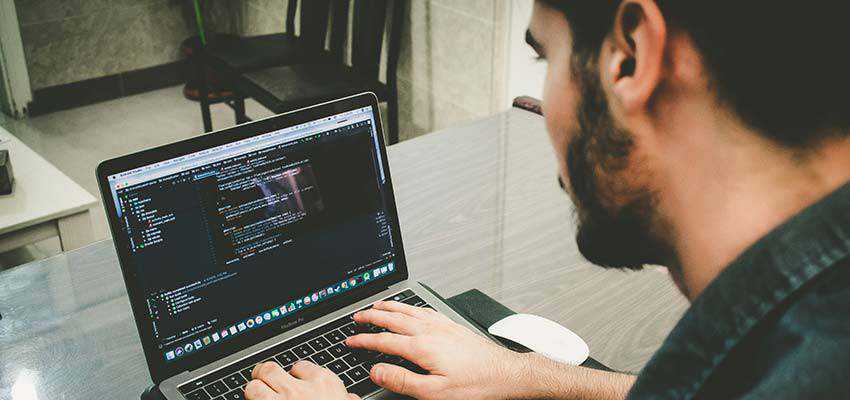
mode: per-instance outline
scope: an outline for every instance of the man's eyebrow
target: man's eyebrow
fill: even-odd
[[[526,31],[525,38],[526,43],[540,55],[542,55],[542,48],[539,42],[535,39],[530,30],[531,29],[527,29]]]

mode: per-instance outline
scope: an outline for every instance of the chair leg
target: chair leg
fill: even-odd
[[[245,97],[238,96],[233,102],[233,107],[235,118],[235,123],[238,125],[250,121],[246,114],[245,107]]]
[[[205,67],[201,61],[199,56],[195,55],[195,60],[196,72],[199,83],[199,101],[201,110],[204,132],[208,133],[213,130],[210,111],[210,106],[208,96],[208,90]]]
[[[387,101],[388,115],[388,126],[389,130],[388,135],[388,139],[390,146],[399,142],[399,121],[398,98],[397,93],[391,93],[388,97]]]

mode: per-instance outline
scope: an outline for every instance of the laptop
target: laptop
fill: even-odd
[[[335,372],[350,391],[363,397],[386,398],[398,397],[372,384],[368,370],[379,361],[417,369],[410,361],[374,352],[347,348],[342,340],[359,332],[381,332],[381,327],[354,325],[351,315],[378,300],[392,299],[420,307],[431,307],[482,335],[486,336],[417,282],[409,280],[376,96],[364,93],[105,161],[98,166],[97,177],[150,375],[168,400],[241,400],[255,364],[270,360],[287,369],[299,359],[308,359]]]

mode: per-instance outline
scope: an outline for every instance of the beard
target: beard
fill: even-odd
[[[621,172],[629,167],[634,145],[633,134],[617,126],[610,112],[603,89],[591,67],[576,68],[581,97],[577,110],[579,129],[568,144],[566,161],[571,195],[575,203],[578,222],[576,238],[579,251],[589,262],[608,268],[639,270],[648,264],[659,264],[670,260],[670,249],[653,231],[653,225],[658,228],[654,210],[656,194],[646,187],[634,187],[628,179],[621,176]]]

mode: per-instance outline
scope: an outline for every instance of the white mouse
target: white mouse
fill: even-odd
[[[575,333],[555,322],[539,316],[527,314],[515,314],[498,321],[488,328],[490,334],[516,342],[542,355],[555,361],[572,365],[581,365],[589,356],[589,346]]]

